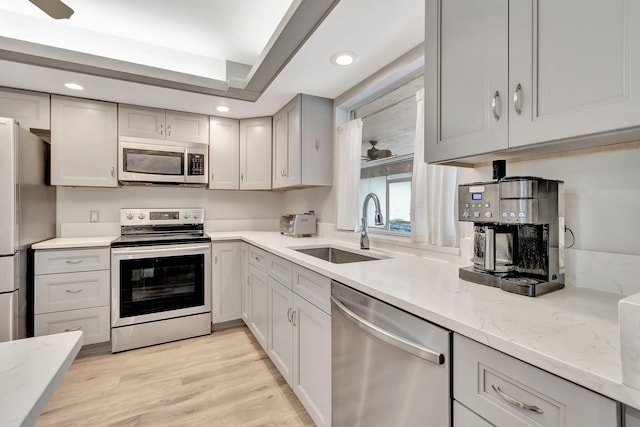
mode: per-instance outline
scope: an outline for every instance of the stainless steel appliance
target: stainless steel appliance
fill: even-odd
[[[302,237],[311,236],[317,234],[317,226],[316,217],[314,211],[309,211],[308,213],[298,214],[292,214],[282,215],[280,218],[280,234],[287,235],[294,237]]]
[[[210,334],[211,329],[211,239],[203,232],[204,212],[202,208],[189,209],[121,209],[121,228],[122,236],[111,244],[112,286],[112,353],[181,339]]]
[[[31,244],[50,238],[55,237],[56,213],[56,188],[48,185],[48,144],[19,126],[15,120],[7,118],[0,118],[0,342],[26,337],[27,333],[27,252]]]
[[[332,285],[331,305],[332,327],[332,425],[336,427],[415,426],[451,426],[450,360],[451,332],[334,281]]]
[[[460,268],[459,277],[472,282],[498,287],[507,291],[529,296],[538,296],[564,287],[564,209],[563,182],[533,177],[504,177],[496,181],[459,185],[459,221],[474,222],[474,247],[473,266]]]
[[[120,137],[118,144],[119,167],[118,174],[118,180],[124,184],[166,184],[198,186],[205,186],[208,182],[208,144],[158,140],[130,137]]]

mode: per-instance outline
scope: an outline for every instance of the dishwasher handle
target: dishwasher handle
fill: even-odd
[[[438,365],[445,364],[445,358],[443,354],[409,341],[388,331],[383,329],[376,325],[362,318],[348,308],[341,302],[332,295],[331,299],[338,309],[345,314],[350,321],[368,333],[385,342],[411,354]]]

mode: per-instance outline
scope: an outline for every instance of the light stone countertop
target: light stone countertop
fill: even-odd
[[[568,288],[535,298],[511,294],[498,289],[463,281],[458,278],[459,265],[434,258],[428,258],[394,252],[372,249],[369,254],[378,254],[389,258],[368,262],[344,264],[335,264],[296,252],[290,247],[310,247],[322,245],[331,245],[358,252],[357,243],[320,237],[296,238],[281,235],[277,232],[208,232],[214,242],[234,240],[242,240],[380,299],[455,332],[468,337],[589,389],[636,408],[640,408],[640,391],[623,384],[618,323],[618,302],[622,295],[581,288]],[[47,249],[91,247],[110,238],[101,237],[92,242],[89,238],[59,238],[40,243],[36,249]]]
[[[43,241],[32,245],[32,249],[37,250],[66,249],[81,248],[109,247],[112,241],[119,237],[115,235],[113,236],[87,237],[59,237]]]
[[[79,331],[70,332],[5,342],[0,343],[0,401],[0,426],[6,427],[13,426],[29,426],[34,425],[70,365],[81,348],[83,341],[83,333]]]
[[[592,390],[636,408],[640,408],[640,391],[624,385],[622,379],[618,322],[618,301],[624,296],[589,289],[567,288],[535,298],[508,293],[499,289],[463,281],[458,278],[459,265],[444,261],[373,249],[369,253],[392,256],[388,259],[348,264],[334,264],[297,252],[291,248],[329,244],[358,252],[359,248],[352,243],[322,238],[291,238],[275,232],[209,232],[214,242],[229,240],[242,240],[401,308],[418,316]]]

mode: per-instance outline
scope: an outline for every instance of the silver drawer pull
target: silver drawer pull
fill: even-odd
[[[66,260],[65,262],[68,264],[79,264],[83,262],[83,260]]]
[[[78,327],[74,328],[69,328],[65,329],[65,332],[78,331],[82,330],[82,328],[81,327]]]
[[[543,410],[538,407],[534,405],[527,405],[508,395],[501,390],[500,387],[492,384],[492,388],[498,395],[503,400],[511,405],[523,410],[533,412],[539,414],[543,414]]]
[[[513,98],[514,110],[519,116],[522,112],[519,102],[520,100],[520,93],[522,89],[522,87],[520,83],[518,83],[514,91]]]
[[[83,291],[82,287],[81,289],[74,289],[76,290],[68,289],[64,291],[67,293],[76,294],[81,292]]]

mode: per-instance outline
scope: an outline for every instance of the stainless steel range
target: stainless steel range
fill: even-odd
[[[121,209],[121,237],[111,243],[112,288],[111,320],[112,324],[112,352],[116,352],[209,334],[211,330],[211,240],[204,232],[204,210],[200,208],[187,209]]]

